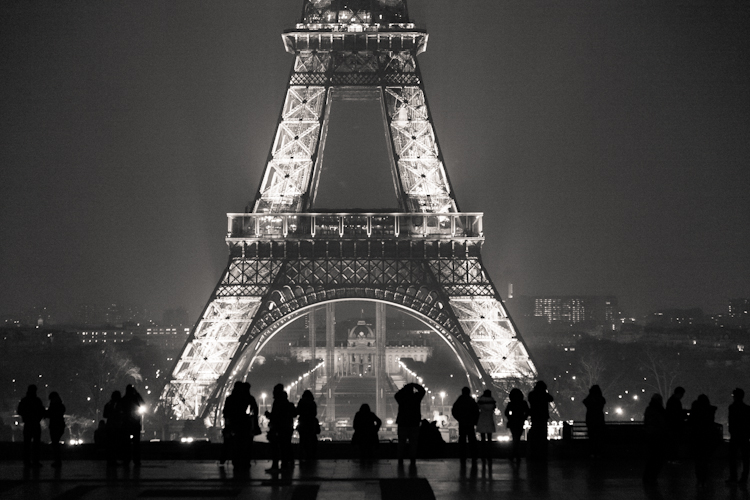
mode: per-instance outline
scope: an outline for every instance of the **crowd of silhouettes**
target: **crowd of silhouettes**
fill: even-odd
[[[686,443],[694,462],[697,485],[702,488],[709,483],[712,453],[723,440],[721,426],[715,422],[716,409],[705,394],[700,394],[686,411],[681,403],[686,390],[677,386],[665,405],[661,394],[653,394],[644,412],[643,423],[647,448],[643,481],[648,485],[655,484],[665,463],[678,463]],[[300,463],[313,462],[317,456],[317,443],[321,428],[317,415],[317,406],[312,392],[306,389],[295,407],[281,383],[274,387],[272,409],[265,412],[272,462],[268,472],[273,474],[293,467],[292,438],[296,417],[300,448]],[[115,390],[104,407],[103,418],[94,434],[95,444],[105,449],[107,464],[141,465],[140,438],[144,401],[133,385],[127,385],[124,395]],[[547,454],[547,425],[553,400],[544,381],[538,381],[525,400],[523,392],[516,387],[511,390],[503,413],[512,438],[511,463],[518,464],[523,456],[521,442],[526,422],[530,420],[527,455],[530,459],[545,459]],[[477,400],[465,386],[450,410],[458,425],[458,447],[461,466],[465,467],[467,459],[476,467],[478,458],[490,466],[492,436],[497,430],[495,420],[498,405],[488,388]],[[394,396],[397,403],[398,465],[402,467],[408,452],[411,467],[415,467],[417,456],[430,457],[441,456],[445,444],[436,423],[421,419],[421,403],[427,390],[417,383],[406,383]],[[223,407],[224,427],[220,466],[230,459],[236,471],[249,471],[253,438],[261,434],[258,405],[247,382],[237,381]],[[59,393],[49,393],[49,407],[45,408],[34,384],[30,386],[16,409],[23,422],[23,460],[26,467],[40,467],[41,420],[48,419],[53,461],[52,466],[58,468],[62,465],[60,441],[65,430],[65,408]],[[744,391],[738,387],[732,392],[733,400],[728,409],[729,445],[729,484],[747,485],[750,466],[750,406],[744,403]],[[583,400],[591,457],[600,458],[605,450],[605,399],[600,386],[593,385]],[[382,420],[364,403],[354,417],[352,443],[357,447],[362,464],[374,459]]]

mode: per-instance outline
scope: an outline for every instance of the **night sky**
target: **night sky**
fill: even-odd
[[[516,294],[615,294],[626,311],[639,314],[661,307],[701,307],[710,312],[726,310],[729,297],[750,297],[750,3],[743,1],[675,1],[409,0],[411,18],[431,34],[427,52],[419,58],[436,130],[461,210],[485,212],[484,260],[502,296],[512,282]],[[0,314],[41,304],[67,309],[83,302],[133,302],[157,312],[182,305],[196,318],[226,266],[226,212],[240,212],[255,195],[275,131],[293,56],[284,52],[279,34],[299,20],[302,0],[70,2],[36,0],[0,3]],[[335,180],[342,192],[356,195],[355,177]]]

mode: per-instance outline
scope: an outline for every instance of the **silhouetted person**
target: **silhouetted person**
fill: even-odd
[[[122,396],[120,391],[113,391],[110,401],[106,403],[103,412],[103,416],[106,421],[106,431],[105,435],[106,457],[108,466],[116,466],[118,456],[120,456],[122,447],[122,436],[125,422],[122,404]]]
[[[141,466],[140,445],[140,436],[142,428],[142,411],[145,411],[144,401],[133,385],[128,384],[124,395],[121,401],[123,418],[123,459],[125,466],[129,465],[131,458],[135,466]]]
[[[353,444],[359,448],[360,458],[363,462],[367,462],[373,458],[374,450],[379,443],[378,432],[382,424],[381,420],[376,414],[372,412],[368,404],[362,404],[359,410],[354,416],[353,425],[354,433],[352,439]]]
[[[592,457],[597,457],[602,454],[605,428],[604,408],[606,401],[599,386],[594,384],[590,389],[588,396],[584,398],[583,403],[586,407],[586,415],[585,419],[591,451]]]
[[[716,407],[710,404],[709,398],[705,394],[701,394],[691,406],[688,422],[693,443],[693,450],[695,462],[695,470],[698,487],[702,487],[707,485],[710,471],[710,463],[713,450],[718,441],[717,436],[717,429],[714,421],[716,409]]]
[[[671,462],[676,462],[680,455],[680,449],[684,438],[685,430],[686,413],[682,405],[681,401],[685,393],[685,389],[679,386],[674,389],[673,393],[668,399],[666,405],[666,418],[668,445],[667,457]]]
[[[224,463],[229,456],[236,471],[245,471],[249,468],[252,440],[255,434],[254,427],[258,410],[257,403],[250,393],[251,384],[241,381],[236,381],[230,395],[226,398],[223,411],[225,426],[222,433],[224,437],[220,465]]]
[[[45,409],[41,400],[37,395],[37,386],[32,384],[28,386],[26,395],[21,399],[17,408],[17,412],[21,417],[24,424],[23,433],[24,443],[23,458],[25,466],[39,467],[41,464],[39,460],[40,455],[41,421],[45,415]]]
[[[407,442],[409,443],[410,457],[410,465],[415,467],[418,447],[419,433],[421,418],[421,402],[426,392],[424,388],[420,385],[415,383],[409,383],[404,385],[394,396],[398,404],[398,412],[396,421],[397,425],[398,449],[398,465],[403,465]]]
[[[459,456],[463,466],[467,457],[467,442],[473,465],[477,463],[477,443],[475,426],[479,418],[479,407],[477,403],[471,395],[471,390],[467,387],[463,387],[460,395],[452,406],[451,413],[458,423],[458,438]]]
[[[666,412],[663,405],[663,397],[659,394],[653,394],[644,414],[644,428],[646,437],[647,449],[648,455],[643,479],[644,483],[651,485],[655,484],[666,459],[666,451],[667,439],[666,432],[667,428],[666,419]]]
[[[273,390],[273,397],[274,399],[271,412],[264,413],[269,420],[268,439],[271,445],[272,465],[266,472],[274,473],[279,471],[279,462],[281,462],[281,468],[293,468],[293,461],[291,443],[293,431],[293,422],[296,412],[295,406],[288,400],[288,396],[284,389],[282,384],[277,384]]]
[[[52,468],[60,468],[62,464],[61,459],[60,441],[65,429],[65,424],[64,415],[66,409],[58,393],[52,391],[49,395],[50,404],[46,412],[46,416],[49,420],[49,428],[53,458]]]
[[[492,435],[496,430],[494,414],[496,407],[496,402],[492,397],[491,390],[486,389],[477,401],[479,412],[479,416],[477,421],[476,430],[480,434],[481,442],[481,448],[482,462],[491,461],[491,457],[490,448],[492,440]]]
[[[547,391],[547,387],[546,383],[542,381],[538,381],[533,389],[528,393],[529,414],[531,422],[531,427],[528,434],[528,442],[530,449],[530,456],[534,458],[546,458],[547,454],[547,423],[549,419],[549,404],[553,402],[553,398]]]
[[[299,435],[300,451],[300,460],[314,461],[316,459],[317,447],[317,435],[320,429],[317,417],[317,406],[312,393],[310,390],[305,390],[302,395],[297,405],[298,424],[297,429]]]
[[[740,454],[742,465],[742,471],[738,481],[745,486],[748,481],[748,470],[750,463],[750,406],[744,403],[744,390],[740,388],[736,388],[732,393],[733,399],[733,403],[729,405],[728,412],[728,429],[730,434],[729,451],[729,476],[728,483],[736,483],[738,479],[737,474],[737,455]]]
[[[97,458],[101,458],[102,452],[106,452],[106,423],[104,419],[101,419],[98,424],[98,426],[95,430],[93,435],[94,439],[95,448],[97,452]]]
[[[419,456],[422,458],[438,458],[442,456],[444,450],[445,442],[435,420],[431,422],[426,419],[422,419],[420,424],[419,433]]]
[[[517,388],[513,388],[509,394],[509,402],[504,411],[508,428],[511,432],[512,438],[512,448],[511,459],[520,462],[521,458],[521,437],[523,433],[523,428],[526,420],[529,414],[529,406],[525,400],[521,390]]]

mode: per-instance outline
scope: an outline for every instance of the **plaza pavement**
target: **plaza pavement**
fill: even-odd
[[[0,497],[4,500],[28,499],[83,500],[157,499],[171,498],[182,499],[202,498],[272,500],[388,500],[549,499],[583,500],[588,499],[616,500],[707,499],[750,499],[747,489],[725,486],[726,471],[722,460],[714,463],[711,485],[697,490],[691,461],[666,466],[656,487],[645,489],[641,481],[643,461],[636,457],[614,458],[596,460],[582,457],[557,458],[544,463],[524,462],[516,468],[507,459],[495,459],[491,467],[461,468],[457,459],[419,460],[416,469],[400,468],[395,459],[382,459],[365,468],[352,459],[322,459],[311,465],[298,465],[291,471],[275,477],[264,472],[271,462],[262,459],[252,463],[249,476],[237,478],[230,464],[223,470],[214,460],[145,460],[141,467],[108,469],[101,460],[69,460],[57,472],[48,462],[38,469],[26,469],[16,460],[0,460]]]

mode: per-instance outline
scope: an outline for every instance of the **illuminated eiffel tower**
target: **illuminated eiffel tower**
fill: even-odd
[[[228,265],[167,380],[161,399],[176,419],[218,419],[218,410],[234,380],[243,379],[266,342],[285,325],[318,307],[326,307],[325,377],[332,379],[334,303],[341,300],[368,300],[377,302],[376,312],[383,316],[386,304],[401,308],[426,323],[449,344],[465,370],[468,383],[476,390],[504,381],[535,377],[536,371],[525,346],[481,260],[483,213],[460,213],[448,178],[434,129],[416,56],[426,50],[428,35],[409,21],[406,0],[304,0],[302,22],[283,34],[285,49],[296,56],[278,126],[258,194],[246,213],[228,213],[227,240],[230,255]],[[399,205],[399,212],[315,212],[313,207],[320,178],[331,104],[336,99],[373,99],[380,102],[388,141],[390,165]],[[374,361],[376,368],[384,364],[384,329]]]

